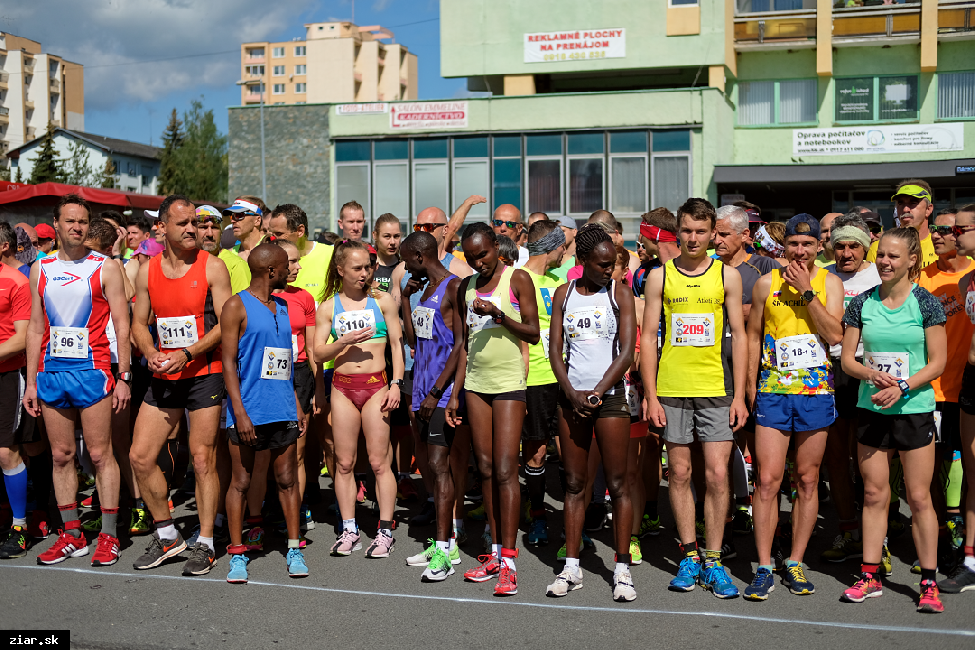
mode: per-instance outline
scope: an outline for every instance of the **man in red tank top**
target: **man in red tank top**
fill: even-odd
[[[156,530],[144,555],[133,564],[136,569],[149,569],[182,552],[188,546],[175,527],[168,506],[168,487],[156,460],[171,431],[178,426],[184,409],[189,411],[189,444],[196,480],[196,498],[201,533],[182,572],[186,576],[207,574],[215,561],[213,538],[214,522],[222,491],[216,467],[221,404],[225,394],[219,346],[221,334],[217,318],[231,293],[229,276],[225,263],[197,247],[197,221],[194,204],[184,196],[174,195],[165,198],[158,211],[167,249],[139,270],[133,319],[133,337],[154,375],[136,421],[130,458],[144,500],[153,517]],[[150,313],[155,316],[156,341],[149,329]]]

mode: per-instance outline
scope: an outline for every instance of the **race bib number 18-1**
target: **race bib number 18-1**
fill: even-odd
[[[89,333],[87,328],[67,327],[52,327],[50,331],[51,355],[56,358],[71,359],[87,359],[89,346]]]
[[[826,353],[818,338],[811,334],[802,334],[775,340],[777,365],[779,371],[787,371],[817,367],[826,364]]]

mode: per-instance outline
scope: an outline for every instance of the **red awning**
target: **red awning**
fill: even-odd
[[[26,185],[6,182],[7,188],[0,187],[0,205],[25,202],[35,205],[54,205],[60,197],[70,194],[78,194],[91,203],[109,206],[116,206],[120,208],[157,209],[165,197],[98,188],[93,188],[49,182],[36,185]]]

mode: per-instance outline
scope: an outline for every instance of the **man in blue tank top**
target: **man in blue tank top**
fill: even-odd
[[[248,558],[244,555],[247,547],[242,544],[243,511],[256,457],[265,454],[273,470],[288,532],[287,568],[292,578],[308,576],[308,570],[299,547],[299,504],[296,442],[300,436],[293,382],[291,330],[286,301],[271,293],[286,288],[289,271],[287,253],[276,244],[264,243],[253,249],[247,259],[251,274],[250,286],[227,301],[221,316],[224,376],[231,405],[227,419],[233,475],[226,499],[230,540],[230,570],[226,581],[232,583],[246,583]]]
[[[426,445],[428,460],[433,477],[437,527],[436,541],[423,552],[407,559],[409,565],[427,567],[422,576],[423,581],[442,581],[455,572],[451,565],[461,561],[451,530],[455,491],[450,469],[450,453],[455,429],[446,422],[445,408],[452,394],[452,382],[463,347],[460,321],[455,316],[455,305],[460,279],[446,270],[439,260],[437,239],[425,232],[414,232],[401,245],[401,257],[411,277],[401,294],[401,306],[406,338],[416,351],[413,373],[412,407],[415,413],[422,444]],[[418,303],[412,308],[410,297],[415,294],[419,295]]]

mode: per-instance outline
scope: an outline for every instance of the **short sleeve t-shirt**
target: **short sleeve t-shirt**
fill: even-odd
[[[860,329],[864,348],[864,364],[901,369],[905,378],[910,377],[927,364],[926,328],[946,323],[945,312],[940,302],[924,288],[914,285],[910,294],[900,307],[891,309],[882,304],[878,287],[862,293],[852,300],[844,315],[843,324]],[[900,399],[887,409],[882,409],[870,400],[879,391],[867,381],[861,381],[857,407],[889,415],[927,413],[935,410],[935,393],[931,385],[927,384],[910,391],[907,399]]]
[[[29,321],[31,312],[31,294],[28,280],[19,270],[4,264],[0,264],[0,344],[7,341],[15,335],[14,322],[19,321]],[[20,369],[26,365],[26,355],[22,352],[12,357],[0,362],[0,372],[7,372]]]
[[[834,265],[828,270],[842,279],[844,289],[844,310],[848,307],[853,299],[865,291],[881,284],[881,280],[875,264],[869,263],[867,268],[852,274],[836,271]],[[830,355],[835,359],[839,359],[842,352],[842,344],[837,344],[830,347]],[[863,344],[862,339],[858,344],[855,356],[858,360],[863,358]]]
[[[937,402],[958,402],[962,379],[967,362],[968,352],[975,328],[965,311],[965,298],[958,289],[958,284],[962,277],[971,269],[971,265],[958,273],[953,273],[939,270],[936,263],[924,268],[918,281],[918,285],[929,291],[941,304],[946,315],[947,361],[943,374],[931,382]]]
[[[224,262],[227,267],[230,278],[232,293],[236,294],[249,287],[251,280],[251,274],[248,264],[235,253],[231,250],[225,249],[218,254],[218,258]]]
[[[741,277],[742,282],[743,304],[750,305],[752,302],[752,293],[754,285],[761,276],[769,273],[776,268],[781,268],[773,259],[753,254],[737,267],[735,267]]]
[[[307,361],[306,344],[306,327],[315,327],[316,319],[316,307],[313,299],[307,291],[289,285],[283,292],[276,294],[287,302],[288,312],[292,336],[292,347],[298,350],[294,361],[298,363]]]

